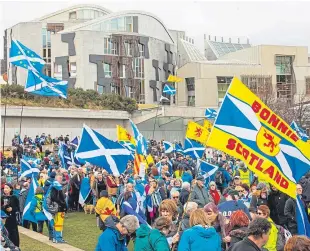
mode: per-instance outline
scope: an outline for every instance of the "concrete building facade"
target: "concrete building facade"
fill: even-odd
[[[275,97],[291,101],[299,94],[306,94],[310,99],[310,65],[308,61],[308,48],[300,46],[281,46],[261,45],[243,49],[223,55],[219,59],[212,61],[200,61],[188,63],[178,69],[178,76],[185,80],[177,85],[177,105],[186,105],[200,107],[218,107],[223,99],[226,92],[233,77],[236,76],[254,92],[259,94],[263,92],[266,93],[273,93]]]
[[[6,67],[5,71],[9,72],[9,83],[24,85],[27,77],[26,70],[15,67],[10,64],[8,58],[12,38],[20,41],[40,55],[46,62],[44,74],[58,79],[67,80],[71,88],[93,89],[101,93],[113,93],[136,99],[138,103],[154,104],[158,103],[164,85],[169,74],[176,74],[177,66],[183,65],[194,60],[205,60],[204,56],[194,47],[194,40],[186,36],[185,32],[168,30],[161,20],[152,14],[141,11],[126,11],[113,13],[99,6],[93,5],[79,5],[53,13],[32,21],[18,24],[6,30],[4,36],[4,60]],[[173,104],[173,100],[164,104],[168,105]]]

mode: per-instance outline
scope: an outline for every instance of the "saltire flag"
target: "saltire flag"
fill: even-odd
[[[176,94],[176,89],[172,87],[167,84],[165,84],[165,85],[162,92],[168,95],[171,95],[172,96]]]
[[[200,159],[197,162],[197,168],[204,177],[206,179],[206,183],[209,183],[211,181],[215,181],[215,174],[219,167],[211,164],[207,162]]]
[[[137,154],[140,154],[146,156],[147,154],[147,142],[143,135],[142,135],[137,127],[133,122],[134,121],[130,120],[131,126],[134,133],[134,136],[136,144],[136,150]]]
[[[203,144],[205,146],[209,135],[209,133],[208,129],[198,124],[193,121],[189,121],[187,126],[186,137],[187,138],[192,139]]]
[[[173,75],[169,75],[168,80],[167,78],[167,82],[181,82],[183,79]]]
[[[292,121],[292,122],[290,126],[293,130],[297,132],[298,136],[304,141],[307,142],[309,140],[309,136],[306,134],[305,130],[304,130],[300,127],[299,127],[295,121]]]
[[[300,235],[304,235],[310,237],[310,226],[307,214],[303,206],[303,203],[300,197],[301,196],[297,196],[296,201],[297,206],[296,209],[296,218],[298,233]]]
[[[70,142],[71,145],[77,148],[79,143],[79,140],[77,136]]]
[[[61,160],[61,164],[63,168],[67,169],[68,167],[68,161],[69,161],[72,159],[69,157],[69,153],[67,152],[67,148],[66,148],[64,143],[60,142],[58,152],[59,159]]]
[[[35,173],[32,173],[32,177],[30,185],[28,191],[23,212],[22,219],[23,221],[26,220],[33,222],[37,222],[36,218],[35,220],[35,216],[31,211],[30,213],[30,208],[31,202],[35,195],[35,192],[37,188],[39,185],[37,179],[37,177]]]
[[[46,200],[49,195],[50,197],[50,195],[52,188],[56,189],[58,191],[62,190],[62,185],[57,181],[53,181],[50,186],[44,197],[43,204],[43,212],[47,218],[49,223],[51,226],[52,228],[54,225],[54,218],[52,214],[48,211],[47,200]]]
[[[244,161],[250,170],[254,172],[257,176],[262,178],[282,192],[296,199],[296,184],[304,174],[310,170],[310,145],[300,139],[296,133],[292,130],[288,124],[271,110],[237,78],[234,78],[226,94],[207,143],[208,146],[216,148]],[[298,209],[299,214],[303,213]],[[304,222],[298,222],[300,225]]]
[[[71,161],[70,161],[66,163],[70,165],[69,166],[71,165],[72,166],[80,167],[84,164],[82,163],[76,158],[75,153],[76,152],[71,151]]]
[[[207,108],[205,112],[205,117],[209,119],[212,119],[216,118],[217,114],[217,111],[215,109],[211,108]]]
[[[10,56],[9,60],[13,65],[27,69],[33,70],[39,72],[41,72],[45,64],[46,64],[44,60],[36,53],[27,47],[17,40],[13,39],[12,40],[10,52]]]
[[[35,174],[36,175],[41,172],[40,171],[38,168],[34,167],[32,167],[30,163],[28,163],[25,159],[21,159],[21,177],[20,175],[21,179],[23,177],[27,177],[27,178],[31,177]]]
[[[91,191],[90,180],[88,177],[86,177],[82,179],[80,188],[79,199],[79,205],[80,203],[82,207],[84,206],[85,202],[89,195]]]
[[[140,224],[145,224],[151,228],[143,216],[145,215],[143,213],[139,206],[138,206],[136,202],[135,205],[130,205],[132,204],[127,201],[124,201],[122,204],[122,210],[125,214],[126,215],[133,215],[137,217]],[[132,207],[135,206],[135,208]]]
[[[213,125],[212,124],[209,120],[205,119],[203,125],[204,128],[208,129],[209,133],[211,130]]]
[[[167,141],[163,141],[163,144],[165,149],[165,153],[171,153],[175,151],[174,145],[170,142]]]
[[[39,158],[35,158],[24,155],[22,155],[22,159],[23,159],[28,162],[32,162],[33,165],[36,166],[40,164],[41,163],[41,159]]]
[[[90,128],[86,125],[84,125],[80,139],[80,143],[76,151],[76,155],[77,159],[82,159],[94,165],[102,167],[109,173],[116,175],[122,174],[126,169],[128,161],[133,159],[130,150],[126,149],[120,144],[116,142],[110,140],[106,138],[102,135],[96,131]]]
[[[134,154],[136,150],[136,146],[129,141],[118,141],[118,143],[119,143],[124,147],[130,151],[131,151],[132,154]]]
[[[120,141],[128,141],[134,145],[135,147],[136,143],[134,137],[132,137],[132,136],[126,129],[119,125],[117,125],[117,140]]]
[[[25,86],[25,92],[29,92],[29,93],[42,96],[49,96],[67,98],[68,81],[59,80],[57,79],[51,78],[42,74],[41,73],[29,70],[27,80]]]
[[[184,155],[184,151],[182,147],[177,143],[175,143],[175,152],[180,154]]]
[[[189,155],[192,159],[201,159],[204,153],[205,149],[205,148],[202,144],[188,138],[185,138],[184,149],[184,153],[185,155]]]

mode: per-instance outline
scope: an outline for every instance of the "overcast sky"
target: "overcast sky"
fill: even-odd
[[[296,2],[284,2],[280,1],[270,2],[237,2],[233,1],[225,2],[216,1],[212,2],[189,1],[130,1],[132,0],[120,1],[116,0],[112,1],[80,1],[29,1],[17,2],[12,1],[0,2],[0,29],[3,35],[3,30],[20,22],[25,22],[73,5],[84,3],[90,4],[91,3],[100,5],[114,12],[124,10],[141,10],[153,13],[160,18],[169,29],[183,30],[186,31],[187,35],[195,38],[195,43],[201,50],[203,47],[203,34],[210,34],[220,36],[247,36],[252,44],[266,44],[299,45],[308,46],[310,52],[310,19],[309,15],[310,5],[310,1]],[[0,51],[0,58],[3,58],[3,39],[1,34]]]

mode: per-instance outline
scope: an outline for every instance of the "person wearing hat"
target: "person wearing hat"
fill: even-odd
[[[1,195],[1,210],[3,210],[8,216],[7,218],[4,226],[5,226],[8,232],[8,236],[10,240],[14,243],[15,246],[19,246],[19,236],[18,229],[17,214],[19,211],[19,202],[17,197],[13,195],[13,186],[9,183],[5,184],[2,197]]]
[[[266,184],[262,182],[257,184],[256,190],[252,195],[251,201],[250,204],[250,211],[253,212],[257,212],[257,208],[261,205],[268,205],[268,188]]]
[[[190,197],[190,201],[195,202],[198,204],[198,208],[203,208],[206,204],[210,202],[210,201],[213,202],[213,198],[209,198],[208,192],[207,191],[204,187],[205,180],[203,176],[201,175],[199,175],[196,179],[196,183],[193,187],[191,196]]]
[[[238,176],[239,176],[242,184],[247,184],[249,187],[252,181],[252,172],[248,169],[244,163],[245,162],[240,161],[238,165],[238,169],[235,172],[235,177]]]

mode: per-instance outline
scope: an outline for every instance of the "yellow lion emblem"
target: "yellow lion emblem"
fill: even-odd
[[[262,126],[257,135],[256,142],[259,149],[266,154],[270,156],[275,156],[279,153],[280,149],[279,142],[280,144],[281,139],[269,130],[263,127]]]

